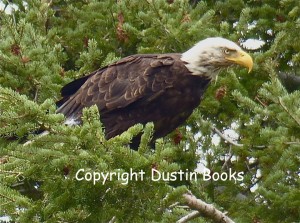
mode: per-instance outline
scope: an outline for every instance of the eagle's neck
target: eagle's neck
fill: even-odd
[[[219,63],[220,62],[216,61],[216,58],[212,56],[210,52],[204,50],[199,52],[199,48],[194,47],[182,54],[181,59],[185,64],[186,68],[193,74],[191,75],[201,76],[214,80],[218,74],[220,69]]]

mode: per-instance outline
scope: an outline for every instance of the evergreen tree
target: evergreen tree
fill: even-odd
[[[187,222],[218,222],[223,211],[236,222],[297,222],[300,218],[299,162],[300,142],[300,94],[298,90],[300,84],[295,77],[292,89],[282,76],[297,77],[300,64],[300,29],[300,4],[298,0],[264,1],[247,1],[237,0],[219,1],[143,0],[105,1],[15,0],[1,2],[8,7],[0,12],[0,137],[0,216],[8,216],[11,222],[176,222]],[[59,91],[66,83],[127,55],[141,53],[183,52],[199,40],[212,36],[221,36],[241,43],[250,38],[262,40],[266,44],[252,52],[255,62],[254,70],[249,74],[244,70],[232,69],[222,72],[206,93],[203,101],[184,126],[163,139],[157,140],[154,151],[148,146],[153,130],[153,124],[134,126],[121,135],[109,140],[105,139],[97,108],[93,107],[84,110],[82,126],[65,126],[63,115],[55,113],[55,102],[60,98]],[[174,182],[154,181],[150,177],[153,170],[169,173],[176,171],[192,172],[203,162],[212,174],[231,171],[243,172],[244,181],[226,180],[204,180],[200,174],[197,180],[178,180]],[[92,175],[93,171],[119,174],[124,179],[117,179],[93,181]],[[142,132],[142,140],[138,151],[129,150],[128,144],[133,137]],[[144,175],[136,180],[126,180],[126,173],[145,171]],[[46,130],[49,134],[42,136],[36,134]],[[8,8],[12,6],[16,8],[9,15]],[[225,217],[224,222],[233,222]],[[206,213],[200,205],[207,207]],[[196,200],[191,193],[201,200]],[[209,212],[210,207],[216,212]],[[226,134],[231,129],[231,135]]]

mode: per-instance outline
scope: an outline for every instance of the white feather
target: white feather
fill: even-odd
[[[79,121],[72,117],[68,117],[64,123],[66,125],[71,126],[78,125],[81,123]]]
[[[217,70],[213,69],[213,62],[223,57],[222,49],[226,48],[239,51],[241,49],[238,45],[231,41],[220,37],[214,37],[212,38],[208,38],[201,41],[196,44],[189,50],[182,54],[181,60],[187,62],[186,66],[194,75],[205,76],[209,76],[214,79],[217,74]],[[212,65],[211,67],[208,65]]]

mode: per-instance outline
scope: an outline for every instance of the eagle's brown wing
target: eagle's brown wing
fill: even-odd
[[[142,99],[145,103],[154,99],[166,89],[172,87],[174,82],[179,77],[173,73],[178,69],[186,69],[184,66],[180,68],[175,66],[180,59],[180,54],[167,54],[163,55],[135,55],[127,57],[111,65],[94,72],[87,77],[76,80],[65,86],[62,90],[62,96],[64,97],[60,102],[61,105],[57,111],[66,115],[64,116],[76,119],[80,119],[82,110],[85,107],[89,107],[95,104],[98,106],[101,116],[129,106],[130,105]]]

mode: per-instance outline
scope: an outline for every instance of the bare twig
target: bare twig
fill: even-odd
[[[223,134],[222,132],[215,127],[212,126],[211,128],[213,132],[214,131],[216,133],[223,139],[229,143],[235,146],[242,147],[243,145],[244,144],[240,144],[235,142],[231,139]]]
[[[179,205],[175,207],[177,208],[186,209],[190,209],[190,207],[186,205]]]
[[[178,220],[176,223],[185,223],[195,218],[200,216],[202,214],[198,211],[194,211],[192,212]]]
[[[211,128],[212,130],[213,131],[223,139],[229,143],[235,146],[241,147],[245,145],[243,144],[241,144],[233,141],[233,140],[226,136],[219,130],[215,127],[212,126]],[[256,146],[252,146],[253,148],[262,149],[266,148],[268,146],[264,145],[258,145]]]
[[[299,145],[300,143],[300,142],[294,141],[296,142],[284,142],[284,144],[289,145]]]
[[[228,158],[227,158],[222,166],[222,170],[224,170],[226,166],[227,168],[228,166],[228,165],[233,155],[232,151],[232,147],[230,144],[230,147],[228,155],[229,155]]]
[[[268,147],[265,145],[258,145],[257,146],[253,146],[251,147],[259,150],[262,150]]]
[[[35,91],[34,101],[37,102],[38,97],[38,93],[39,89],[38,86]]]
[[[268,106],[263,102],[262,101],[258,96],[255,96],[255,100],[256,100],[265,108]]]
[[[203,215],[209,218],[215,222],[220,223],[234,223],[234,221],[227,216],[226,215],[226,214],[222,212],[213,206],[212,204],[208,204],[201,200],[196,198],[194,195],[185,193],[183,196],[186,201],[187,205],[192,209],[196,210]]]
[[[114,215],[113,218],[107,223],[114,223],[116,221],[116,217]]]

